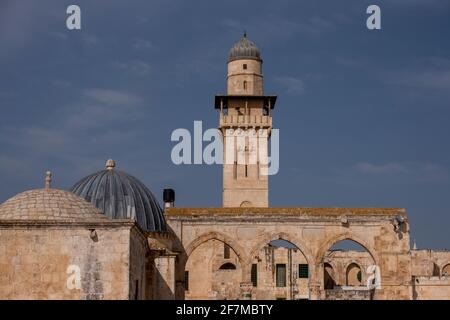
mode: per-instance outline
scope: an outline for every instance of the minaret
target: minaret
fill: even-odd
[[[215,95],[215,108],[220,110],[220,129],[222,133],[224,145],[223,180],[223,207],[268,207],[268,140],[270,136],[272,125],[271,111],[274,107],[276,100],[276,96],[268,96],[263,93],[262,61],[259,50],[253,42],[245,35],[231,48],[228,61],[227,86],[227,95]]]

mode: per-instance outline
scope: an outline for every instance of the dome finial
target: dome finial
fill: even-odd
[[[247,33],[245,29],[244,28],[244,32],[243,37],[246,38],[247,37]]]
[[[108,170],[112,170],[116,167],[114,166],[116,165],[114,160],[110,159],[109,158],[106,162],[106,169]]]
[[[52,175],[51,171],[47,171],[46,173],[45,182],[45,189],[47,189],[51,188],[52,176]]]

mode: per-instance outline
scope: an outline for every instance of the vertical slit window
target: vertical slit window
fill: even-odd
[[[224,259],[230,259],[230,247],[226,244],[224,244]]]
[[[251,271],[251,280],[253,287],[257,287],[257,264],[252,264]]]
[[[185,271],[184,274],[184,283],[185,291],[188,291],[189,289],[189,271]]]

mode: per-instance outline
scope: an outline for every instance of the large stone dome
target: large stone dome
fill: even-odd
[[[87,202],[82,198],[77,196],[70,192],[62,190],[49,188],[32,190],[20,193],[6,201],[0,205],[0,220],[28,220],[32,221],[36,220],[43,221],[77,221],[106,219],[105,215],[98,209],[91,204]]]
[[[166,225],[162,209],[153,194],[144,184],[134,177],[124,172],[115,169],[115,162],[112,160],[108,160],[106,166],[106,170],[99,171],[82,179],[71,188],[71,191],[91,203],[104,213],[111,219],[135,219],[141,228],[147,231],[166,231]]]
[[[229,55],[229,61],[231,61],[241,59],[248,59],[261,60],[261,56],[260,51],[254,42],[250,41],[247,37],[245,33],[244,32],[244,36],[236,43],[234,45],[230,50]]]

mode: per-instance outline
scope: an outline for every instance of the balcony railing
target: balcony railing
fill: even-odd
[[[263,115],[228,115],[220,114],[220,126],[223,127],[265,127],[267,128],[272,126],[272,117]]]

